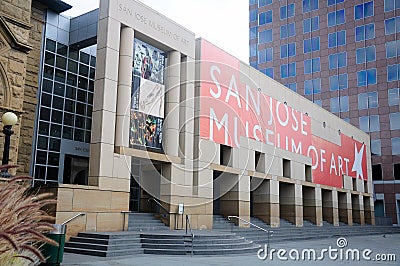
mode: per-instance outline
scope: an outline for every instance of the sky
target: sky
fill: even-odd
[[[140,0],[140,1],[175,21],[195,33],[197,37],[202,37],[213,43],[234,56],[245,62],[248,62],[248,1],[242,0],[147,0]],[[99,4],[99,0],[62,0],[74,7],[62,14],[69,16],[77,16],[97,8]]]

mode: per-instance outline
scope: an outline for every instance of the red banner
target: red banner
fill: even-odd
[[[366,157],[365,145],[342,134],[341,139],[341,145],[337,145],[321,138],[312,135],[310,117],[263,93],[260,89],[240,80],[249,80],[245,74],[240,72],[239,60],[206,41],[202,39],[201,48],[201,66],[200,137],[211,140],[217,143],[235,147],[240,147],[240,138],[244,137],[252,139],[292,152],[304,155],[312,158],[313,182],[342,188],[342,175],[346,175],[367,180]]]

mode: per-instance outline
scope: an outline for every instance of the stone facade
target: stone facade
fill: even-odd
[[[29,174],[30,171],[32,139],[34,128],[35,110],[37,101],[38,79],[41,46],[42,44],[43,17],[46,7],[42,4],[36,1],[22,1],[0,0],[0,110],[1,114],[8,111],[12,111],[18,115],[19,121],[13,128],[14,134],[11,138],[10,159],[10,164],[15,164],[19,165],[18,174]],[[0,150],[3,151],[4,136],[0,133]]]

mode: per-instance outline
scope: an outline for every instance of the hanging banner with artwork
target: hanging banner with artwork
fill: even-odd
[[[165,92],[164,79],[165,55],[164,52],[135,38],[134,47],[134,57],[132,73],[131,115],[130,134],[130,147],[143,146],[153,148],[162,149],[162,126],[164,118],[164,96]]]

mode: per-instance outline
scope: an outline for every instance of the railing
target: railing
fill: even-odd
[[[191,256],[193,255],[194,249],[194,235],[192,231],[190,222],[189,217],[190,216],[186,215],[186,227],[185,225],[186,231],[186,237],[188,234],[188,226],[189,228],[191,240]]]
[[[79,213],[77,214],[63,222],[61,225],[64,225],[81,216],[85,215],[85,213]]]
[[[168,223],[167,225],[169,226],[169,217],[171,214],[172,213],[168,211],[159,201],[154,198],[151,198],[147,200],[149,204],[152,201],[156,203],[163,211],[164,209],[164,211],[167,216],[168,217],[165,217]]]
[[[251,226],[253,226],[260,230],[261,230],[267,233],[267,247],[266,254],[270,254],[267,252],[269,252],[270,240],[270,236],[273,236],[273,231],[269,229],[265,229],[254,224],[249,221],[246,220],[240,217],[236,216],[228,216],[228,220],[231,221],[231,218],[235,218],[248,224]]]

